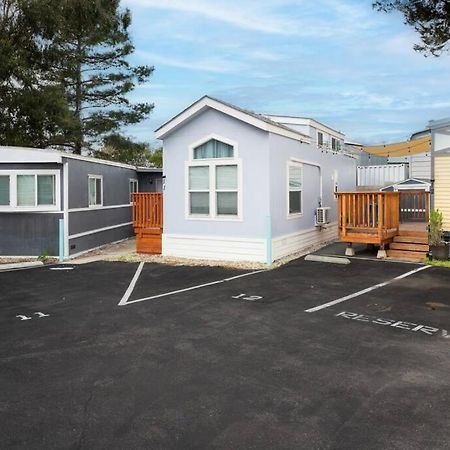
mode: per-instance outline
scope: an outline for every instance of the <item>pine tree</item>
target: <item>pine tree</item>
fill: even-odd
[[[401,12],[404,17],[405,23],[411,26],[419,33],[422,43],[414,46],[415,50],[422,52],[426,55],[430,54],[436,56],[440,56],[442,52],[449,49],[450,37],[450,2],[447,0],[380,0],[373,3],[375,9],[386,12],[397,11]]]
[[[72,147],[75,153],[81,153],[81,149],[91,149],[94,143],[98,144],[105,135],[117,132],[121,127],[142,121],[153,110],[153,104],[144,103],[132,104],[127,95],[134,89],[135,85],[147,81],[155,68],[147,66],[131,66],[126,59],[135,51],[128,34],[131,21],[131,14],[129,10],[120,8],[120,0],[46,0],[53,8],[52,21],[47,24],[48,33],[51,38],[51,51],[57,62],[52,81],[63,87],[74,119],[74,126],[70,131],[71,136],[66,144]]]
[[[0,0],[0,145],[9,145],[43,147],[54,144],[63,143],[66,139],[65,132],[71,128],[71,117],[62,87],[47,81],[51,67],[46,40],[42,38],[39,26],[39,11],[41,7],[38,2],[23,0]]]

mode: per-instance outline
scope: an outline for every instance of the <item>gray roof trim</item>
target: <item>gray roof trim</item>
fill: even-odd
[[[0,146],[0,163],[4,162],[13,163],[11,162],[20,163],[27,163],[26,152],[31,153],[36,156],[42,155],[42,163],[49,162],[61,163],[63,158],[73,159],[100,164],[113,166],[131,169],[135,169],[135,166],[123,163],[100,159],[87,156],[76,155],[58,150],[27,147],[4,146]],[[8,152],[9,159],[2,160],[2,152]],[[38,162],[38,158],[32,162]]]
[[[162,173],[163,171],[163,169],[162,168],[152,167],[136,167],[136,171],[139,173]]]

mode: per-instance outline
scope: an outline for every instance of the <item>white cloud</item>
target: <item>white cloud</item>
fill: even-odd
[[[183,69],[208,72],[222,74],[242,71],[244,67],[240,62],[232,61],[220,56],[215,56],[200,58],[189,60],[185,60],[172,56],[165,56],[150,52],[138,50],[134,54],[145,62],[157,65],[161,65]]]
[[[243,29],[259,31],[267,33],[286,35],[295,34],[296,30],[295,23],[284,17],[278,17],[272,8],[268,13],[262,13],[264,2],[252,1],[243,2],[233,1],[215,1],[213,2],[206,0],[128,0],[127,4],[147,8],[151,8],[176,11],[193,14],[222,22],[228,23]]]

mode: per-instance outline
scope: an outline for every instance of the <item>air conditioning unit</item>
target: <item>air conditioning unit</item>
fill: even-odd
[[[320,207],[316,209],[316,226],[322,226],[327,224],[330,223],[329,217],[330,213],[330,207]]]

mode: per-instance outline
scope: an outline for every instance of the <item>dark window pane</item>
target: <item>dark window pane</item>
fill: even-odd
[[[194,193],[190,193],[190,214],[198,214],[209,215],[209,193],[199,192]]]
[[[292,191],[294,192],[289,192],[289,214],[293,214],[302,212],[301,211],[301,192],[299,191]]]
[[[55,177],[52,175],[37,175],[37,187],[38,205],[55,205]]]
[[[96,180],[96,205],[101,205],[102,203],[102,179],[98,178]]]
[[[237,215],[238,211],[237,202],[237,192],[222,192],[217,194],[217,215]]]
[[[0,205],[5,205],[9,206],[10,204],[10,180],[9,176],[0,176]]]
[[[233,157],[234,151],[233,146],[216,140],[212,139],[207,142],[195,148],[193,152],[193,158],[196,159],[224,158],[229,158]]]

